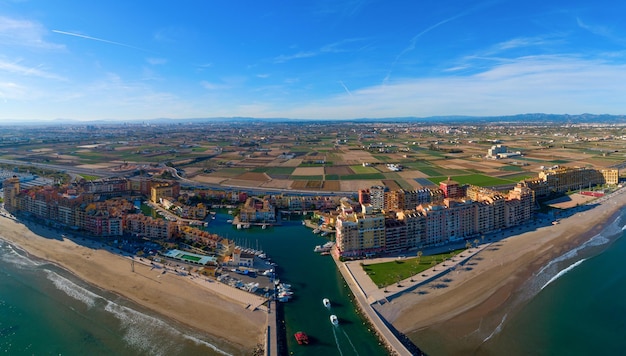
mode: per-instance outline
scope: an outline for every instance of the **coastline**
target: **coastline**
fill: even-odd
[[[194,329],[205,335],[210,342],[226,352],[238,355],[250,355],[258,344],[263,344],[267,321],[267,313],[260,310],[250,310],[238,300],[229,298],[204,286],[196,280],[154,270],[148,265],[135,263],[132,271],[130,259],[108,251],[95,241],[78,238],[74,241],[61,237],[60,233],[28,221],[24,223],[5,217],[0,217],[1,238],[15,245],[30,255],[57,265],[89,284],[121,296],[158,314]]]
[[[540,226],[526,226],[521,233],[492,243],[471,258],[471,265],[464,268],[457,268],[439,279],[445,279],[445,287],[434,287],[436,280],[419,288],[413,292],[407,292],[381,306],[376,306],[376,310],[397,329],[406,335],[423,351],[435,350],[443,354],[480,354],[480,346],[500,329],[509,314],[513,313],[537,293],[540,289],[532,285],[539,271],[551,261],[582,245],[599,233],[616,219],[620,210],[626,203],[626,193],[622,189],[591,203],[588,209],[563,218],[558,225]]]

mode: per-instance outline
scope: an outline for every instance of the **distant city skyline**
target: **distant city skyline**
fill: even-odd
[[[493,116],[537,112],[556,114],[626,114],[626,29],[622,17],[626,4],[618,1],[556,1],[546,2],[482,1],[470,3],[457,0],[438,2],[375,1],[366,0],[297,2],[259,1],[220,2],[204,1],[134,3],[121,1],[97,2],[0,0],[0,125],[20,121],[97,120],[148,120],[156,118],[242,117],[312,119],[335,119],[448,116],[454,115]]]

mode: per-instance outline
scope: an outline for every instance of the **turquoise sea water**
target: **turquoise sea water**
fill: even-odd
[[[556,259],[544,271],[552,270],[543,279],[538,273],[535,283],[540,291],[521,310],[510,317],[502,324],[501,330],[497,331],[478,349],[477,354],[486,355],[555,355],[626,355],[626,241],[625,234],[626,215],[623,210],[620,217],[610,226],[583,246],[567,253]]]
[[[12,245],[0,240],[0,354],[13,355],[225,355],[237,353],[222,342],[200,334],[170,320],[166,320],[122,298],[84,283],[52,264],[31,259]],[[295,295],[294,299],[284,305],[285,354],[304,355],[386,355],[385,350],[363,322],[352,304],[349,291],[330,256],[321,256],[313,252],[314,246],[327,241],[301,225],[299,221],[286,221],[283,226],[260,229],[237,230],[227,223],[228,215],[219,213],[217,219],[211,222],[209,230],[253,247],[260,246],[278,265],[279,279],[291,284]],[[310,335],[311,345],[297,345],[293,334],[300,329]],[[331,312],[339,317],[340,325],[333,328],[329,319]],[[324,297],[331,299],[332,307],[329,311],[321,304]]]

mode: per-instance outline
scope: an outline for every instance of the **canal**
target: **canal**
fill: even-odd
[[[372,332],[352,301],[352,294],[338,270],[331,256],[322,256],[312,251],[314,247],[328,242],[326,238],[313,234],[311,230],[302,225],[299,217],[294,220],[283,220],[281,225],[264,229],[257,227],[239,230],[226,221],[233,218],[225,212],[218,212],[215,219],[210,222],[207,230],[251,247],[262,249],[277,265],[278,276],[282,282],[291,284],[294,297],[289,302],[283,303],[284,311],[284,326],[288,355],[339,355],[343,356],[356,355],[387,355],[386,350]],[[298,331],[304,331],[309,337],[310,345],[298,345],[293,335]],[[335,314],[339,320],[339,326],[333,326],[330,321],[330,314]],[[322,302],[323,297],[331,300],[331,308],[327,309]]]

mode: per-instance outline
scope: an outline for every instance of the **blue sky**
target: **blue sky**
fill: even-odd
[[[77,120],[145,120],[155,118],[195,118],[232,116],[331,119],[453,115],[503,115],[534,112],[561,113],[626,114],[626,1],[500,1],[418,0],[212,1],[140,1],[0,0],[0,124],[20,121],[68,119]]]

